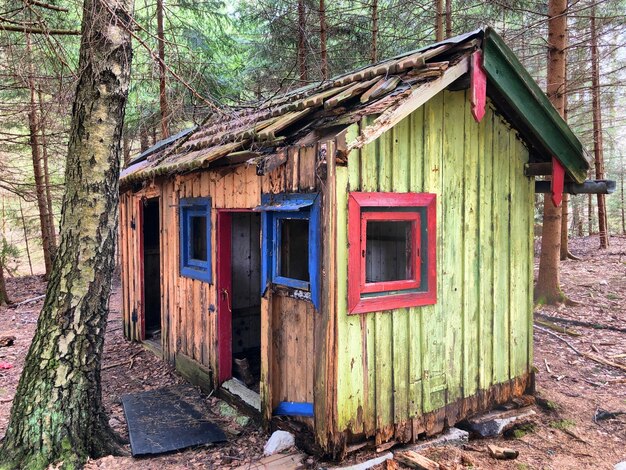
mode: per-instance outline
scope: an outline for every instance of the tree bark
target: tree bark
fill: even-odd
[[[535,299],[540,303],[554,304],[566,300],[560,286],[560,272],[559,268],[561,241],[561,224],[562,210],[552,203],[550,194],[544,194],[543,224],[541,249],[538,278],[535,290]],[[549,99],[559,113],[563,116],[565,108],[564,91],[566,66],[565,59],[565,51],[567,39],[567,0],[549,0],[548,7],[548,51],[547,94]]]
[[[452,20],[451,16],[452,10],[452,0],[445,0],[445,13],[446,19],[445,23],[446,25],[446,38],[451,38],[452,36]]]
[[[326,21],[325,0],[320,0],[319,7],[320,35],[320,43],[321,65],[321,75],[323,80],[328,79],[328,69],[327,46],[327,28]]]
[[[372,5],[372,27],[371,31],[372,35],[371,39],[370,58],[370,63],[376,63],[378,60],[378,50],[377,46],[379,25],[378,24],[379,19],[378,14],[378,0],[373,0]]]
[[[164,23],[164,0],[157,0],[156,4],[157,8],[157,33],[158,45],[159,67],[159,96],[160,106],[161,128],[161,139],[165,139],[170,136],[169,127],[169,120],[170,114],[167,96],[166,79],[167,69],[166,71],[165,52]]]
[[[305,43],[306,26],[305,5],[304,0],[298,0],[298,35],[297,56],[300,78],[300,82],[304,85],[308,83],[308,70],[306,62],[306,41]]]
[[[50,240],[50,245],[49,247],[53,260],[56,253],[56,233],[54,219],[49,170],[49,165],[46,130],[45,117],[41,88],[38,88],[38,96],[40,116],[39,125],[40,123],[42,152],[43,172],[46,198],[47,212],[47,223]]]
[[[24,236],[26,252],[30,270],[30,275],[33,276],[33,269],[28,237],[28,233],[25,221],[21,200],[21,198],[18,198],[21,219]]]
[[[624,154],[620,152],[620,157],[619,159],[621,171],[620,174],[620,191],[622,198],[621,211],[622,209],[622,234],[626,235],[626,213],[624,205],[626,204],[626,201],[624,201]]]
[[[27,57],[29,62],[28,83],[30,100],[28,116],[29,128],[29,141],[31,149],[35,187],[35,191],[39,215],[46,279],[49,278],[52,268],[52,262],[53,258],[52,254],[49,221],[47,202],[45,192],[45,181],[41,164],[41,158],[39,136],[39,132],[38,113],[35,96],[36,91],[35,87],[33,65],[33,60],[31,52],[31,45],[30,34],[26,34],[26,43]]]
[[[590,237],[593,233],[593,199],[591,198],[591,194],[587,194],[587,228],[588,234]]]
[[[592,85],[593,131],[594,141],[595,167],[595,173],[596,179],[604,179],[603,138],[601,109],[600,96],[600,77],[597,41],[596,18],[596,8],[594,3],[592,7],[590,22],[591,41]],[[609,244],[605,198],[604,194],[597,194],[599,239],[601,249],[607,248]]]
[[[129,31],[132,0],[85,0],[83,8],[83,26],[78,68],[80,72],[73,107],[67,158],[59,247],[33,341],[28,353],[12,407],[8,428],[0,450],[0,469],[26,468],[39,469],[61,462],[60,469],[81,467],[89,456],[96,457],[108,454],[117,449],[112,431],[108,425],[102,404],[100,370],[107,317],[117,229],[120,140],[130,76],[131,44]]]
[[[439,42],[443,40],[444,38],[443,15],[444,17],[443,8],[443,0],[435,0],[436,12],[436,16],[435,31],[436,41]]]
[[[10,301],[6,288],[4,273],[4,268],[2,252],[4,247],[4,229],[5,228],[1,227],[0,234],[0,306],[4,306],[9,305]]]
[[[4,274],[4,268],[1,258],[0,261],[0,306],[5,306],[11,303],[6,289],[6,286]]]

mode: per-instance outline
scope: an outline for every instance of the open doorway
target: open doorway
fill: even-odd
[[[218,215],[218,286],[219,290],[218,313],[219,345],[219,380],[226,389],[239,396],[247,394],[238,392],[242,385],[258,394],[260,381],[261,357],[261,306],[260,285],[261,263],[260,238],[261,222],[259,213],[246,210],[222,210]]]
[[[254,391],[259,392],[261,350],[261,300],[259,291],[261,264],[260,241],[260,214],[253,212],[237,212],[232,214],[231,239],[232,340],[232,367],[233,375]]]
[[[153,342],[155,346],[161,347],[161,284],[160,261],[160,231],[159,198],[145,199],[143,204],[142,221],[143,288],[144,306],[143,312],[144,318],[144,340]]]

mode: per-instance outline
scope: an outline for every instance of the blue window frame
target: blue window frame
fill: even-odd
[[[180,203],[180,275],[211,283],[212,281],[211,258],[211,198],[181,198]]]
[[[272,283],[310,292],[311,302],[319,309],[320,285],[320,198],[318,194],[281,193],[262,195],[262,204],[255,209],[262,212],[262,257],[261,294],[265,293],[268,283]]]

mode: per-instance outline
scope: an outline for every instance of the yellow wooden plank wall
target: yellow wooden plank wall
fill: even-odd
[[[349,155],[348,166],[336,168],[337,238],[337,431],[348,430],[355,434],[375,435],[378,442],[394,437],[404,440],[421,431],[411,419],[528,372],[531,358],[531,266],[532,181],[523,175],[523,165],[528,159],[528,151],[515,132],[490,106],[482,123],[476,123],[471,116],[467,91],[442,92],[374,142]],[[347,191],[433,192],[437,194],[437,252],[438,300],[436,305],[356,315],[347,315]],[[352,138],[358,130],[356,124],[349,131]]]

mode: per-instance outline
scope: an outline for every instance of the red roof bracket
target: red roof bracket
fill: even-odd
[[[485,114],[487,77],[482,65],[482,52],[478,50],[471,55],[470,78],[470,86],[471,94],[470,98],[472,115],[477,122],[481,121]]]
[[[552,165],[551,188],[551,198],[553,203],[557,208],[561,205],[564,186],[565,169],[559,160],[553,157],[552,158]]]

